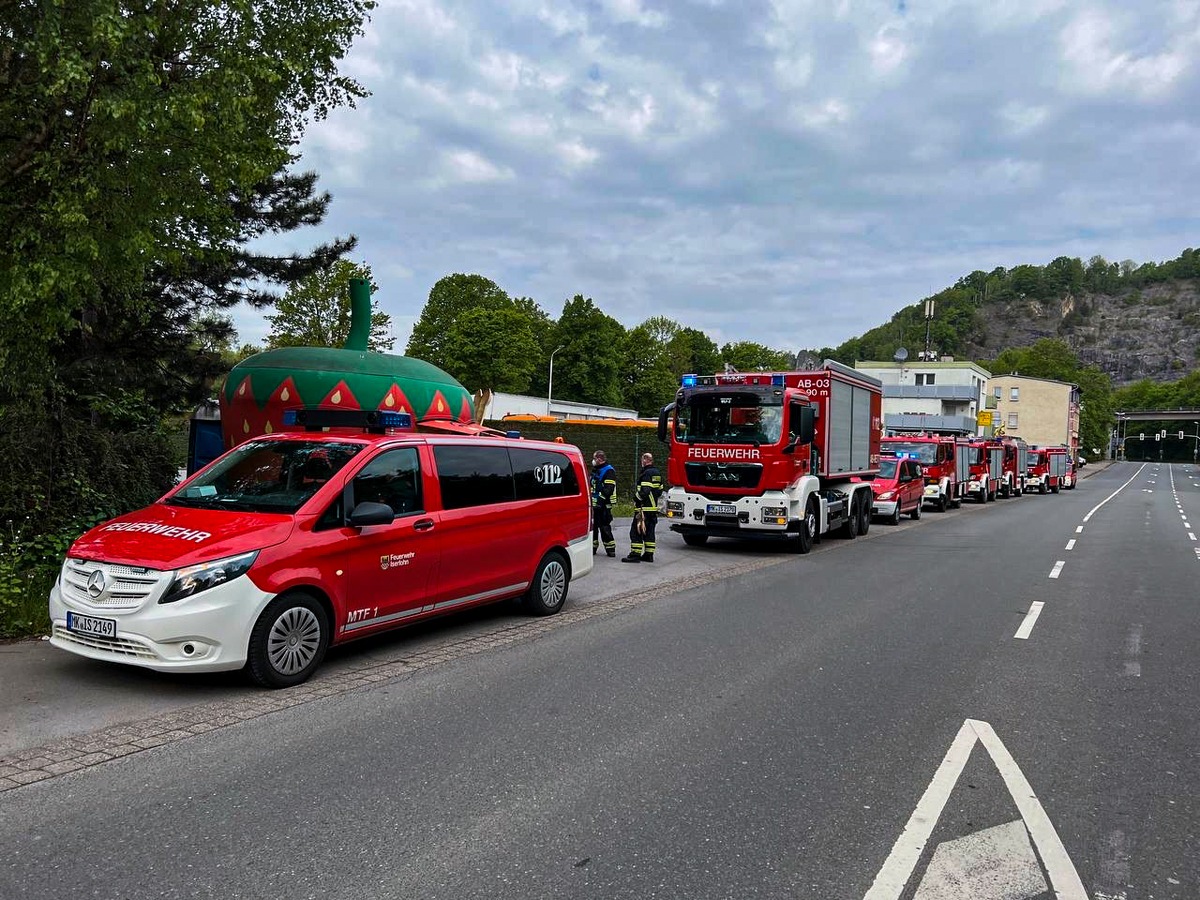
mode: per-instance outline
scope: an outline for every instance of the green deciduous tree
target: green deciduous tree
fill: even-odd
[[[506,293],[493,281],[481,275],[456,273],[442,278],[431,288],[427,301],[414,327],[405,354],[444,368],[449,360],[449,336],[452,327],[459,317],[468,311],[511,308],[512,302]]]
[[[266,316],[272,327],[266,343],[270,347],[310,346],[327,347],[342,347],[350,332],[351,320],[350,281],[355,278],[364,278],[370,281],[372,295],[378,290],[368,265],[339,260],[330,267],[314,273],[290,285],[285,294],[276,304],[276,313]],[[391,334],[391,320],[388,314],[375,308],[373,303],[369,341],[369,350],[384,351],[392,349],[395,339]]]
[[[527,314],[513,305],[498,309],[476,308],[460,314],[448,329],[443,367],[472,392],[486,387],[496,391],[523,393],[529,388],[530,377],[540,357],[541,350]]]
[[[581,402],[619,407],[623,401],[622,378],[624,327],[597,307],[593,300],[577,294],[566,303],[554,331],[555,345],[564,347],[555,357],[554,396]]]
[[[48,379],[62,337],[85,326],[84,310],[102,300],[121,317],[155,317],[163,291],[152,286],[172,282],[197,257],[233,257],[241,231],[235,204],[287,165],[306,122],[364,94],[359,84],[337,73],[337,65],[373,4],[370,0],[320,0],[302,5],[281,0],[242,0],[215,4],[200,0],[137,4],[127,0],[17,0],[0,5],[0,221],[0,389],[27,391]]]
[[[785,351],[774,350],[764,345],[749,341],[738,341],[724,344],[721,349],[722,362],[741,372],[766,371],[785,371],[791,369],[793,355]]]

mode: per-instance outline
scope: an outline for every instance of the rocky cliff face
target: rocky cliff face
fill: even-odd
[[[1194,280],[1180,280],[1113,295],[1084,293],[1064,296],[1060,301],[1037,301],[1021,299],[983,305],[978,311],[978,340],[969,346],[970,358],[986,359],[1006,348],[1027,346],[1043,338],[1058,338],[1067,342],[1085,365],[1094,365],[1111,376],[1115,387],[1145,378],[1161,381],[1177,380],[1197,366],[1200,343],[1200,286]]]

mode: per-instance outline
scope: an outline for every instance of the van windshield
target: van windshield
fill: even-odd
[[[923,463],[930,464],[936,463],[937,457],[937,444],[930,442],[899,442],[887,441],[884,445],[884,449],[888,452],[900,456],[907,456],[918,460]]]
[[[891,480],[896,478],[896,471],[898,463],[896,459],[881,459],[879,466],[879,472],[878,477],[885,480]]]
[[[201,508],[288,514],[294,513],[354,457],[364,448],[361,444],[267,439],[247,442],[228,454],[200,476],[170,496],[165,502],[170,505]]]

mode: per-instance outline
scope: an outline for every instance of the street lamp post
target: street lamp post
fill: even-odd
[[[550,355],[549,364],[548,392],[547,399],[547,415],[551,415],[550,407],[552,400],[553,369],[554,363],[554,357],[557,352],[564,349],[565,345],[561,345],[554,349]]]

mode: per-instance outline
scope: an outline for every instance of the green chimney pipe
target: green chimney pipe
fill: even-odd
[[[371,285],[369,279],[359,278],[350,279],[351,319],[350,331],[344,344],[344,349],[354,351],[367,351],[371,329]]]

